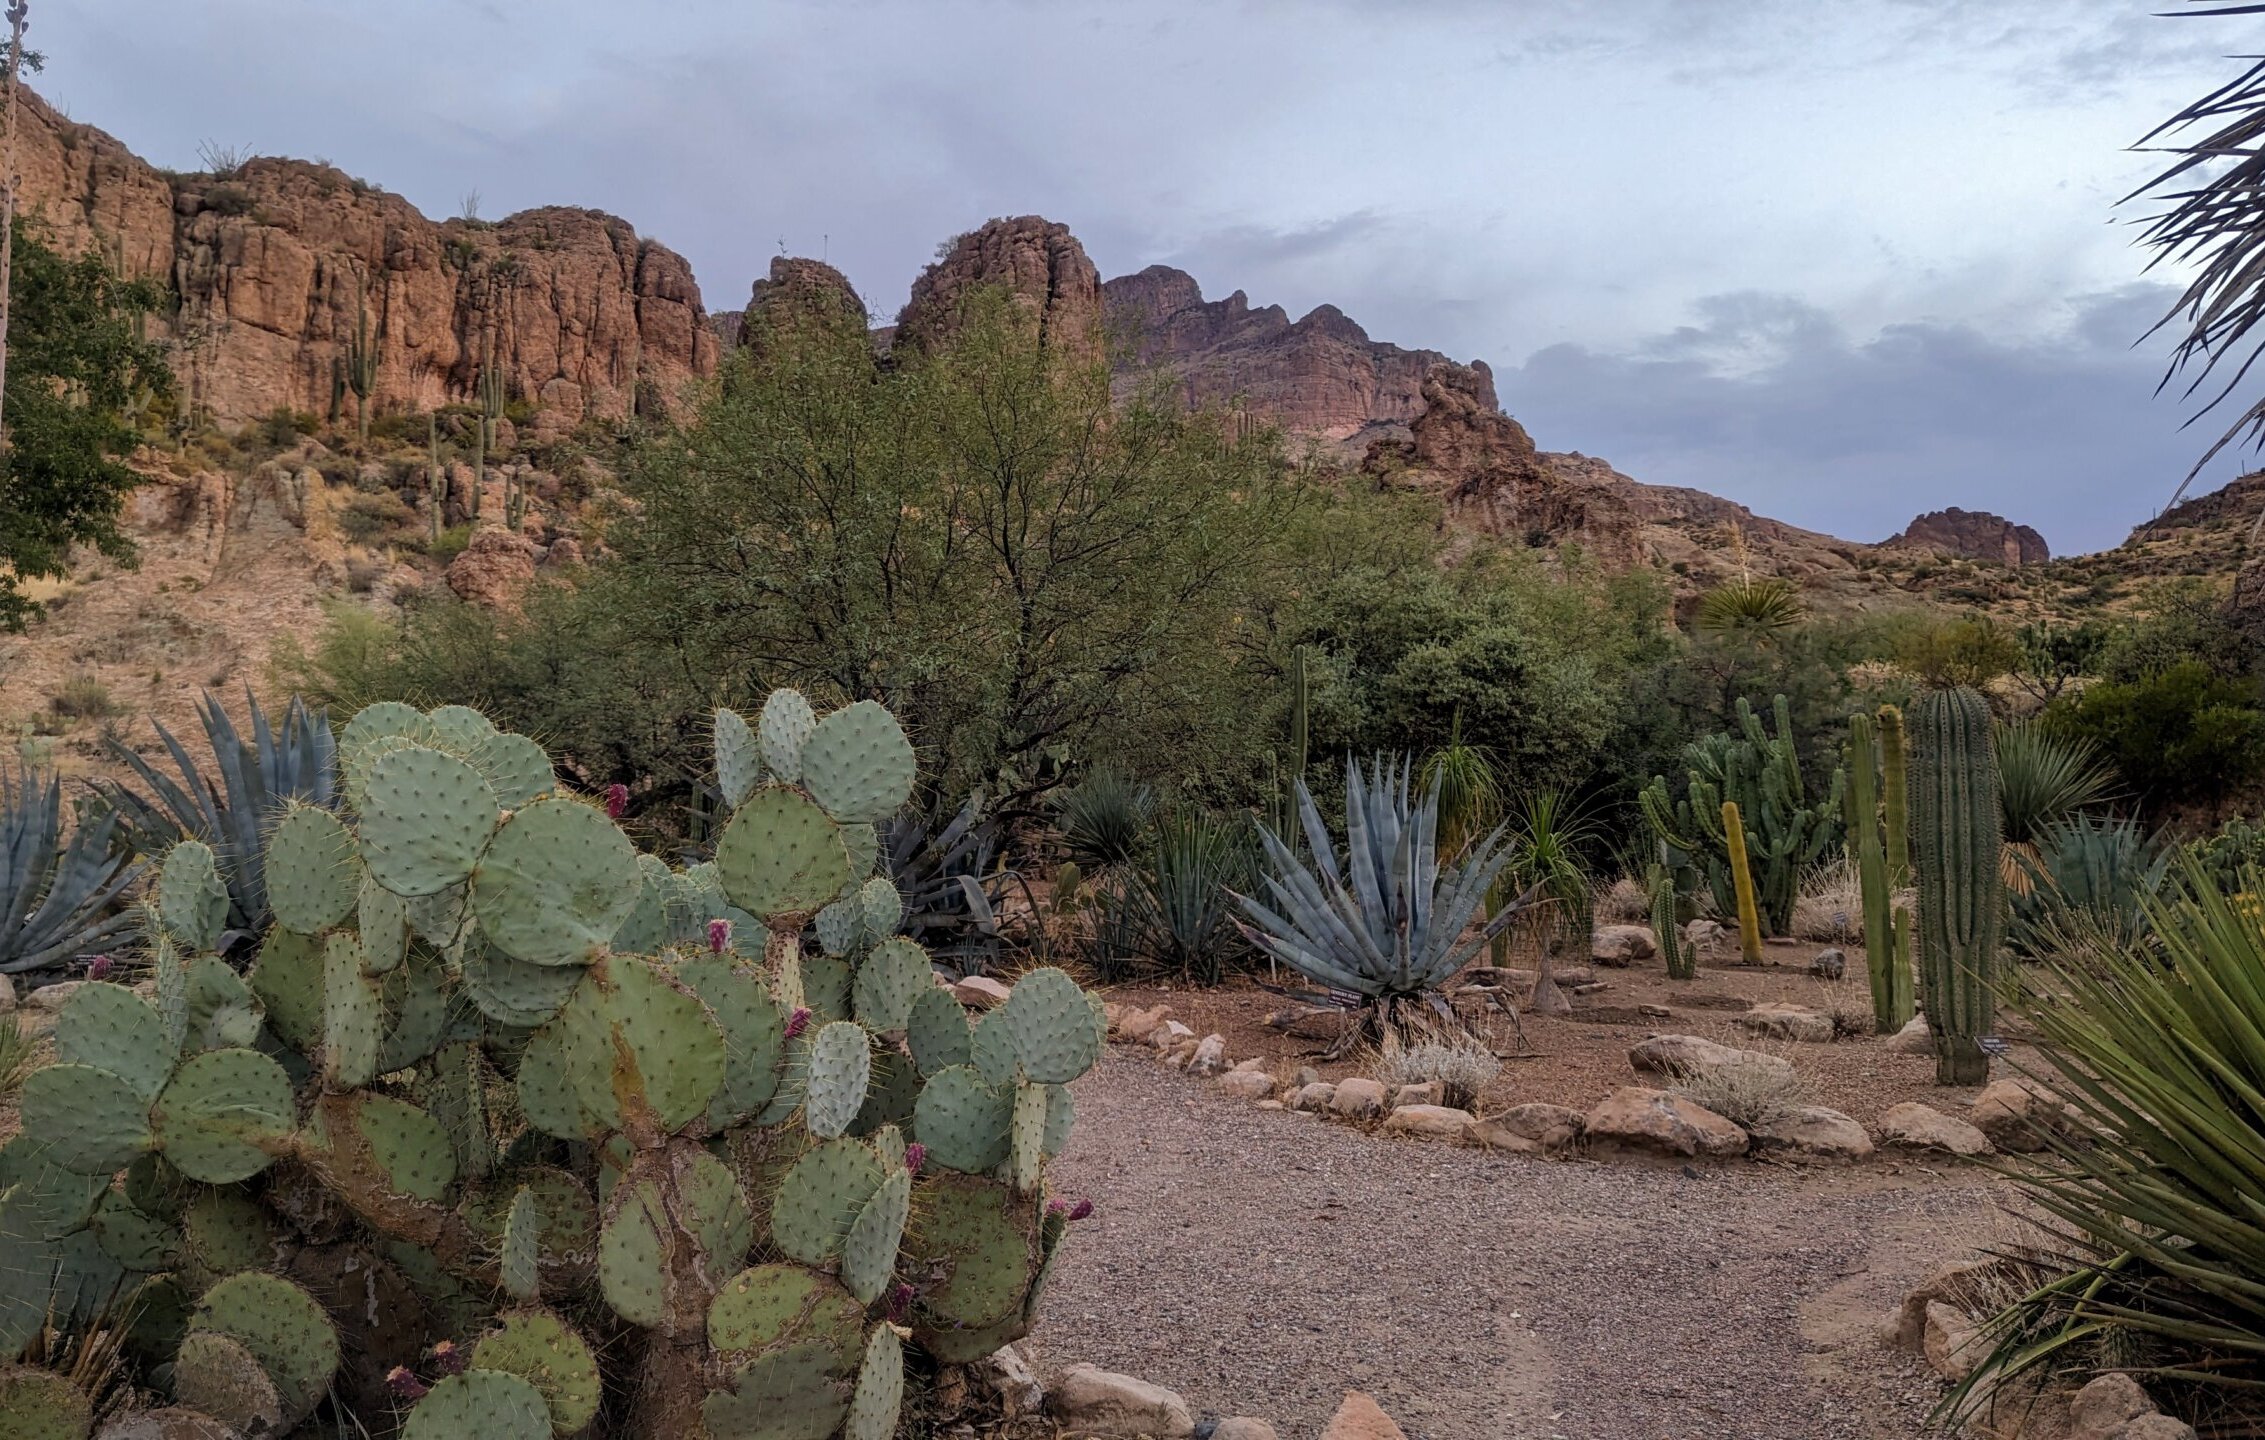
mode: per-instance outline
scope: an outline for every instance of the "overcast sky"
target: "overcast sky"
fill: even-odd
[[[1545,448],[1598,454],[1638,479],[1707,488],[1777,517],[1859,539],[1882,539],[1919,510],[1960,503],[2037,524],[2058,553],[2107,546],[2158,508],[2216,431],[2155,391],[2165,347],[2132,345],[2171,298],[2112,205],[2153,167],[2126,148],[2166,114],[2238,71],[2224,55],[2265,50],[2265,20],[2154,17],[2179,0],[1563,0],[623,0],[33,0],[30,43],[50,58],[42,92],[161,165],[195,169],[200,140],[327,159],[444,216],[476,189],[487,217],[550,202],[612,210],[691,258],[711,308],[735,308],[778,248],[831,258],[887,318],[940,240],[998,214],[1040,213],[1071,225],[1107,277],[1161,261],[1295,314],[1333,302],[1380,338],[1491,362],[1503,400]]]

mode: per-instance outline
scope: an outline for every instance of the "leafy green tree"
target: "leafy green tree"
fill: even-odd
[[[0,629],[20,631],[40,609],[22,590],[22,581],[67,575],[73,546],[85,544],[122,563],[131,563],[135,550],[117,525],[126,494],[140,482],[124,461],[139,438],[126,417],[130,401],[171,388],[160,350],[143,336],[141,320],[163,300],[158,286],[147,280],[124,281],[95,252],[65,259],[17,220],[11,235],[12,292],[0,459]]]
[[[2129,791],[2145,805],[2200,802],[2216,805],[2257,779],[2265,768],[2265,709],[2260,708],[2256,683],[2217,675],[2202,661],[2187,660],[2130,680],[2099,681],[2046,711],[2043,718],[2050,730],[2089,741],[2117,769]]]

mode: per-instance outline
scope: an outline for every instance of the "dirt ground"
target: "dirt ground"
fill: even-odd
[[[1913,1099],[1954,1115],[1964,1110],[1976,1091],[1936,1086],[1932,1056],[1896,1053],[1877,1035],[1850,1036],[1824,1045],[1762,1039],[1739,1028],[1735,1019],[1755,1003],[1782,1000],[1869,1023],[1869,997],[1861,945],[1847,946],[1848,977],[1833,983],[1810,977],[1809,964],[1823,944],[1770,942],[1765,948],[1766,964],[1754,967],[1728,959],[1702,962],[1695,980],[1672,981],[1658,958],[1624,968],[1584,967],[1590,982],[1604,989],[1568,995],[1574,1011],[1558,1018],[1522,1013],[1514,1027],[1504,1014],[1479,1012],[1479,1020],[1503,1059],[1503,1072],[1481,1097],[1480,1110],[1492,1113],[1527,1101],[1547,1101],[1587,1110],[1622,1085],[1661,1082],[1630,1069],[1626,1051],[1649,1034],[1684,1033],[1786,1056],[1815,1089],[1814,1103],[1840,1110],[1867,1126],[1894,1104]],[[1338,1023],[1334,1016],[1313,1016],[1284,1031],[1267,1019],[1298,1006],[1245,976],[1213,990],[1147,984],[1113,987],[1104,992],[1111,1001],[1142,1008],[1165,1004],[1198,1035],[1220,1033],[1232,1060],[1262,1057],[1283,1074],[1308,1064],[1330,1081],[1362,1071],[1363,1057],[1323,1060]],[[2014,1043],[2007,1058],[2023,1064],[2034,1059],[2026,1047]],[[1664,1017],[1639,1013],[1644,1005],[1666,1008]]]

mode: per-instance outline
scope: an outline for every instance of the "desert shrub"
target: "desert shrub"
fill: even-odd
[[[372,492],[358,492],[348,498],[338,513],[340,526],[349,539],[363,545],[414,519],[414,513],[391,489]]]
[[[2031,845],[2046,827],[2104,801],[2115,787],[2115,775],[2087,736],[2057,732],[2035,721],[1995,726],[1993,746],[2000,774],[2000,795],[2004,838],[2008,844]]]
[[[2265,766],[2265,718],[2255,682],[2219,674],[2202,660],[2188,659],[2131,679],[2102,681],[2050,707],[2041,719],[2050,731],[2090,745],[2116,769],[2128,791],[2149,805],[2185,802],[2218,803],[2256,780]]]
[[[348,551],[344,561],[346,585],[350,593],[360,595],[370,593],[392,569],[392,561],[383,551],[361,548]]]
[[[1104,973],[1114,978],[1142,968],[1167,971],[1197,983],[1216,984],[1222,979],[1230,960],[1250,949],[1235,925],[1235,894],[1254,890],[1258,861],[1256,837],[1246,819],[1223,820],[1198,813],[1174,813],[1156,821],[1148,844],[1123,871],[1115,890],[1103,892],[1095,951]]]
[[[1501,1072],[1501,1061],[1475,1036],[1449,1033],[1437,1036],[1419,1035],[1404,1043],[1398,1036],[1388,1034],[1365,1068],[1371,1076],[1389,1088],[1410,1084],[1439,1083],[1442,1105],[1473,1110],[1480,1094]]]
[[[1671,1077],[1671,1092],[1745,1128],[1770,1123],[1814,1102],[1814,1090],[1810,1082],[1787,1067],[1740,1058],[1719,1065],[1680,1068]]]
[[[1894,658],[1899,665],[1933,689],[1965,686],[1980,689],[2019,666],[2022,657],[2017,640],[1985,616],[1953,619],[1910,620],[1895,641]]]
[[[1054,809],[1069,857],[1085,874],[1097,877],[1132,862],[1155,812],[1154,790],[1113,765],[1102,765],[1057,797]]]
[[[2204,582],[2190,578],[2158,582],[2139,597],[2143,615],[2116,625],[2101,648],[2095,672],[2106,680],[2129,684],[2189,663],[2200,663],[2215,677],[2237,679],[2254,675],[2258,667],[2257,643],[2228,619],[2221,597]]]
[[[464,550],[468,544],[474,527],[468,522],[443,529],[439,536],[426,542],[425,553],[444,566]]]
[[[1596,888],[1592,903],[1595,916],[1604,923],[1649,923],[1651,914],[1651,898],[1643,884],[1631,876],[1624,874]]]
[[[249,189],[239,184],[225,183],[211,186],[203,196],[207,208],[225,217],[238,217],[250,214],[254,208],[254,199]]]
[[[109,718],[119,713],[120,707],[106,685],[91,673],[80,672],[67,676],[50,698],[49,709],[59,717],[72,720],[99,720]]]

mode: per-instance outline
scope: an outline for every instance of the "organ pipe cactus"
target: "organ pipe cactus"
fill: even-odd
[[[1760,925],[1757,912],[1755,887],[1748,861],[1745,833],[1738,805],[1733,801],[1723,801],[1721,809],[1721,826],[1725,837],[1743,958],[1747,964],[1759,964],[1762,958]]]
[[[1989,709],[1980,695],[1968,687],[1931,692],[1917,703],[1913,717],[1909,809],[1918,895],[1918,933],[1922,998],[1937,1054],[1938,1084],[1972,1086],[1988,1079],[1988,1058],[1980,1043],[1993,1023],[1999,947],[2004,926],[2005,892],[2001,871],[2002,819]]]
[[[1882,1034],[1894,1034],[1911,1019],[1913,1000],[1908,928],[1896,913],[1878,802],[1879,768],[1871,716],[1852,715],[1846,762],[1849,847],[1860,881],[1864,930],[1875,1027]]]
[[[1670,980],[1686,980],[1695,978],[1697,967],[1697,946],[1686,937],[1678,918],[1677,897],[1672,870],[1665,866],[1654,866],[1651,874],[1650,911],[1652,925]]]
[[[357,1425],[418,1440],[607,1434],[749,1440],[779,1435],[880,1440],[895,1434],[907,1365],[970,1361],[1027,1332],[1073,1209],[1048,1194],[1045,1170],[1074,1123],[1069,1085],[1097,1061],[1105,1033],[1098,1002],[1058,969],[1027,973],[1003,1003],[972,1025],[902,925],[903,901],[875,868],[869,827],[906,799],[914,756],[893,716],[867,702],[822,715],[782,694],[776,714],[801,716],[756,776],[736,750],[718,754],[738,801],[711,863],[680,870],[636,852],[605,810],[561,791],[542,749],[461,707],[370,706],[338,737],[347,808],[289,804],[266,837],[265,872],[274,918],[244,979],[213,955],[229,912],[216,849],[192,838],[166,852],[150,902],[154,996],[95,981],[73,994],[56,1027],[57,1060],[23,1083],[24,1134],[0,1150],[0,1272],[33,1282],[0,1288],[0,1352],[16,1354],[42,1325],[86,1325],[113,1293],[131,1293],[130,1380],[170,1401],[180,1433],[273,1433]]]
[[[1880,744],[1883,799],[1883,834],[1888,882],[1892,890],[1909,886],[1911,873],[1908,837],[1908,749],[1902,713],[1896,706],[1884,704],[1877,711]]]

